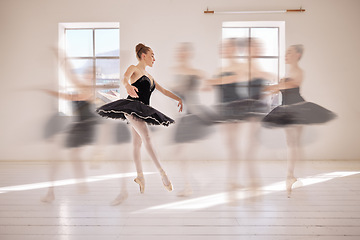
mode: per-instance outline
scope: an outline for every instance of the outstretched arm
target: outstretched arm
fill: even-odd
[[[216,85],[229,84],[241,81],[243,81],[245,77],[246,78],[248,74],[247,75],[246,69],[245,69],[243,64],[238,64],[232,67],[233,68],[223,69],[221,68],[217,70],[217,77],[207,80],[206,81],[207,84],[212,85]],[[225,72],[230,72],[233,74],[229,75],[221,76],[222,72],[223,74]]]
[[[295,88],[300,86],[302,82],[302,74],[299,74],[299,75],[292,78],[285,78],[281,79],[279,83],[274,85],[269,86],[265,88],[265,91],[272,93],[277,93],[281,90],[286,89]]]
[[[217,85],[228,84],[233,83],[237,81],[237,75],[234,75],[230,76],[226,76],[215,78],[210,79],[206,80],[206,83],[210,85]]]
[[[156,89],[160,91],[160,92],[166,96],[175,100],[178,101],[179,112],[182,112],[183,106],[182,99],[173,93],[167,90],[160,85],[156,82],[155,83]]]
[[[42,90],[50,95],[63,99],[73,101],[79,101],[86,100],[87,95],[79,94],[75,94],[63,93],[47,89],[44,89]]]

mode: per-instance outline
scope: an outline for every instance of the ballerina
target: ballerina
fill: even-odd
[[[271,111],[262,121],[265,127],[285,127],[286,136],[289,156],[287,162],[287,169],[286,188],[288,197],[290,197],[293,184],[298,180],[294,175],[295,165],[297,160],[301,159],[301,137],[304,125],[325,123],[335,118],[336,114],[314,103],[305,101],[303,97],[300,94],[300,87],[303,81],[304,73],[298,64],[303,54],[304,46],[299,44],[290,46],[287,50],[285,58],[285,61],[290,67],[286,78],[281,79],[279,83],[274,85],[268,86],[265,90],[272,94],[282,93],[282,104]]]
[[[193,67],[191,63],[194,51],[191,43],[187,42],[183,42],[178,45],[176,53],[176,65],[172,68],[172,72],[176,81],[173,87],[175,93],[183,99],[184,107],[185,105],[184,112],[178,119],[174,134],[173,140],[176,145],[176,151],[178,158],[184,151],[182,150],[197,141],[204,139],[212,133],[211,124],[211,114],[210,110],[201,104],[199,95],[200,90],[204,90],[204,73],[200,70]],[[190,179],[190,171],[191,165],[188,157],[181,155],[180,166],[184,179],[184,188],[176,194],[180,197],[189,197],[193,192]]]
[[[250,39],[240,39],[230,38],[223,41],[221,48],[221,52],[222,56],[226,61],[224,66],[218,70],[217,77],[207,81],[208,84],[214,86],[218,92],[219,96],[219,104],[214,106],[218,115],[213,121],[223,123],[223,128],[226,141],[225,142],[229,154],[228,173],[228,186],[230,201],[234,200],[235,196],[236,190],[242,186],[237,183],[239,153],[238,149],[239,141],[239,128],[244,128],[244,123],[248,123],[249,130],[246,136],[248,146],[244,148],[245,158],[247,162],[247,169],[251,178],[251,188],[256,189],[258,185],[256,181],[257,176],[254,165],[253,160],[257,143],[257,138],[258,126],[261,118],[265,116],[268,111],[267,104],[262,101],[263,91],[266,81],[270,75],[263,71],[253,63],[249,74],[248,66],[248,62],[240,62],[235,59],[236,55],[239,50],[244,51],[248,45]],[[251,47],[253,52],[258,51],[258,45],[255,45],[255,39]]]
[[[129,66],[124,75],[122,82],[128,94],[127,98],[118,100],[104,105],[97,109],[97,113],[102,116],[108,118],[121,119],[126,120],[132,125],[133,149],[133,153],[135,165],[137,172],[137,177],[133,180],[139,185],[140,193],[144,193],[145,187],[145,181],[142,166],[140,152],[143,141],[147,151],[160,173],[163,184],[168,191],[172,191],[173,187],[168,177],[163,169],[154,149],[147,124],[168,126],[170,124],[174,123],[174,120],[155,109],[149,106],[151,93],[156,89],[167,97],[177,100],[180,113],[183,106],[181,98],[164,88],[154,80],[154,78],[146,71],[146,67],[152,67],[155,61],[154,53],[151,48],[140,43],[135,48],[138,64]]]
[[[86,69],[82,77],[77,76],[65,67],[65,54],[61,51],[57,49],[53,49],[53,51],[61,53],[59,56],[60,65],[68,78],[74,85],[76,89],[76,93],[70,93],[55,91],[48,89],[40,89],[52,96],[71,101],[73,109],[76,114],[73,121],[65,131],[66,135],[64,146],[66,148],[70,151],[71,159],[75,172],[75,178],[85,180],[85,171],[82,160],[80,158],[83,146],[89,145],[95,142],[96,128],[100,119],[94,112],[93,102],[95,94],[93,83],[92,69]],[[50,180],[53,185],[48,188],[47,194],[40,200],[47,203],[53,202],[55,198],[53,182],[58,169],[56,161],[52,161],[50,169]],[[81,183],[79,190],[82,192],[86,192],[87,188],[85,183]],[[100,88],[114,87],[114,85],[105,85]]]

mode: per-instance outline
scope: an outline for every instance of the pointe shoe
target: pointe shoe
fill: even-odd
[[[128,193],[126,192],[122,192],[109,204],[112,206],[120,205],[120,204],[128,198]]]
[[[286,180],[286,186],[287,194],[288,198],[290,198],[292,190],[292,188],[293,184],[298,180],[294,177],[288,177]]]
[[[139,175],[134,179],[134,183],[135,181],[138,185],[139,183],[140,193],[142,194],[144,193],[145,187],[145,180],[143,175],[141,175],[143,174]]]
[[[185,187],[182,191],[178,192],[177,195],[179,197],[188,197],[192,195],[193,193],[192,189],[190,188],[192,187]]]
[[[55,199],[55,197],[54,192],[50,191],[45,195],[47,196],[45,196],[40,200],[45,203],[50,203],[54,201]]]
[[[163,184],[167,191],[168,190],[169,192],[173,190],[173,188],[172,184],[168,178],[164,170],[162,169],[161,168],[160,172],[162,179]]]
[[[54,201],[55,197],[54,195],[47,195],[45,196],[40,200],[45,203],[50,203]]]

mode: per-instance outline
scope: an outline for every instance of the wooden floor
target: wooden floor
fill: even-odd
[[[62,162],[58,179],[63,181],[54,182],[60,186],[55,188],[56,198],[52,203],[44,203],[40,201],[47,191],[49,166],[46,162],[5,162],[0,162],[0,240],[91,240],[98,239],[105,240],[122,239],[169,240],[186,239],[209,240],[221,239],[228,240],[265,240],[302,239],[337,240],[342,239],[351,240],[360,239],[360,161],[308,161],[300,163],[297,167],[297,174],[302,183],[297,183],[290,199],[286,195],[284,181],[286,165],[284,161],[276,161],[258,162],[258,168],[261,176],[260,180],[262,188],[255,192],[245,188],[238,190],[235,196],[237,200],[228,202],[235,197],[226,191],[226,164],[222,162],[197,162],[192,165],[192,180],[194,191],[193,195],[185,198],[177,197],[176,193],[184,186],[178,163],[163,161],[175,188],[174,192],[167,192],[162,185],[159,175],[155,173],[153,165],[147,162],[144,167],[147,172],[145,194],[141,195],[137,185],[133,182],[134,166],[127,174],[119,170],[118,165],[112,162],[98,163],[95,167],[90,164],[86,165],[88,192],[79,194],[78,185],[72,181],[73,171],[69,162]],[[129,196],[121,205],[113,206],[109,204],[119,193],[123,176],[125,177]],[[244,176],[239,182],[245,184],[247,180]]]

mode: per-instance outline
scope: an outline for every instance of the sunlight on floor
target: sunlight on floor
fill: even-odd
[[[237,200],[246,199],[266,195],[277,192],[281,192],[285,191],[285,180],[267,185],[257,189],[244,188],[231,192],[223,192],[201,197],[179,201],[175,202],[151,207],[134,212],[134,213],[147,212],[157,210],[191,210],[209,208],[217,205],[226,204],[231,201],[231,197]],[[126,173],[102,175],[89,177],[85,179],[68,179],[51,182],[45,182],[29,184],[4,187],[0,188],[0,193],[4,193],[18,191],[22,191],[45,188],[53,186],[60,186],[76,184],[86,182],[88,183],[116,179],[136,176],[136,172],[129,172],[131,173]],[[359,171],[351,171],[347,172],[335,172],[319,174],[303,178],[299,178],[297,182],[293,186],[293,188],[299,188],[329,181],[338,178],[352,176],[360,173]],[[154,172],[145,172],[144,175],[154,174]]]
[[[141,210],[136,212],[144,212],[155,210],[187,210],[202,209],[218,205],[225,204],[229,203],[229,197],[238,200],[267,195],[272,193],[285,191],[286,186],[285,181],[281,181],[262,187],[258,189],[254,189],[244,188],[235,192],[235,196],[233,195],[231,196],[229,192],[224,192],[220,193],[197,198],[187,200],[179,201],[172,203],[156,206]],[[320,174],[299,179],[293,186],[293,188],[306,187],[315,184],[326,182],[337,178],[346,177],[358,174],[360,174],[357,170],[352,172],[336,172]]]
[[[35,189],[47,188],[53,186],[61,186],[77,184],[87,182],[87,183],[94,182],[116,179],[130,177],[134,177],[138,174],[135,172],[129,172],[131,173],[126,173],[114,174],[104,175],[94,176],[83,179],[71,179],[59,180],[52,182],[51,181],[38,183],[19,185],[5,187],[1,187],[0,190],[0,194],[3,193],[18,191],[32,190]],[[154,172],[145,172],[144,175],[154,174]]]

